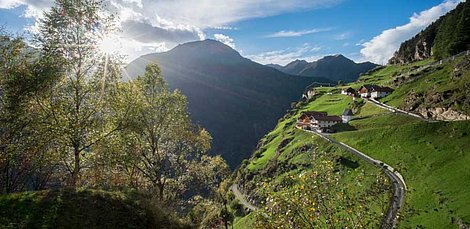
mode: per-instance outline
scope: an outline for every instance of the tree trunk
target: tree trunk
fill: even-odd
[[[72,172],[72,176],[71,180],[70,185],[72,188],[77,188],[79,183],[80,169],[80,153],[79,148],[78,146],[74,146],[74,167]]]
[[[157,184],[159,191],[158,189],[159,193],[159,197],[160,201],[163,201],[164,199],[164,186],[165,186],[164,182],[159,182],[161,183]]]

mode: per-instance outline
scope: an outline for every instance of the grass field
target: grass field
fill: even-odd
[[[349,107],[352,102],[352,98],[344,95],[325,93],[314,101],[304,105],[291,114],[280,120],[275,129],[265,136],[263,140],[265,143],[261,148],[257,150],[247,166],[245,172],[260,174],[270,169],[274,160],[279,168],[291,168],[284,172],[278,173],[273,177],[264,177],[270,178],[273,185],[279,185],[283,183],[288,176],[297,176],[301,173],[310,171],[314,163],[314,156],[315,152],[329,152],[329,160],[335,160],[342,158],[342,164],[337,165],[338,169],[347,171],[340,181],[345,185],[354,184],[359,173],[369,174],[365,177],[362,185],[354,185],[351,189],[351,194],[354,195],[367,191],[367,189],[376,179],[373,175],[382,174],[380,170],[362,161],[353,155],[317,136],[295,128],[296,120],[303,111],[310,110],[324,111],[332,115],[340,115],[344,109]],[[380,224],[381,216],[386,210],[389,201],[390,193],[386,192],[378,197],[370,201],[373,210],[371,214],[376,214],[376,225]],[[253,213],[249,215],[239,219],[234,224],[234,228],[250,228],[254,218]],[[310,146],[314,148],[313,150],[302,150],[305,146]],[[377,110],[380,114],[383,110]],[[330,206],[334,208],[338,206]]]
[[[243,217],[239,218],[236,219],[233,225],[233,228],[236,229],[253,229],[255,221],[255,218],[254,213],[249,213],[249,214]]]
[[[409,189],[407,193],[405,207],[402,211],[402,217],[401,228],[414,228],[422,226],[424,228],[448,228],[457,227],[456,220],[462,220],[466,223],[470,222],[470,197],[468,193],[470,185],[470,180],[465,178],[470,177],[470,121],[459,122],[428,123],[420,122],[401,123],[397,120],[384,119],[395,124],[384,128],[365,128],[361,130],[334,134],[334,138],[367,153],[371,156],[387,163],[399,170],[404,177]]]
[[[361,151],[396,168],[403,175],[408,187],[405,205],[400,214],[400,228],[458,228],[458,224],[470,225],[470,136],[470,121],[428,123],[407,115],[393,113],[358,99],[355,103],[355,119],[348,124],[343,124],[338,127],[339,132],[332,135],[336,140],[344,142]],[[344,109],[354,104],[350,96],[339,95],[340,88],[352,87],[357,88],[364,84],[392,85],[393,80],[399,77],[414,76],[413,80],[402,84],[390,95],[380,100],[393,106],[402,107],[405,99],[409,92],[426,94],[433,93],[455,93],[447,100],[466,99],[468,95],[465,88],[469,81],[470,75],[468,71],[454,78],[454,67],[458,60],[435,67],[419,68],[433,61],[427,60],[408,65],[392,65],[361,77],[359,81],[336,88],[320,88],[315,90],[321,94],[312,101],[302,106],[281,120],[273,131],[263,139],[265,143],[250,161],[247,167],[250,173],[259,174],[276,161],[285,166],[290,164],[303,165],[309,160],[309,154],[298,150],[303,146],[311,144],[315,145],[317,150],[325,150],[337,156],[346,157],[351,161],[360,163],[362,169],[369,169],[356,158],[349,156],[329,143],[298,130],[293,130],[296,119],[302,111],[324,111],[332,115],[340,115]],[[291,166],[291,170],[277,176],[274,182],[280,181],[286,176],[308,171],[308,167]],[[351,170],[349,174],[342,179],[345,185],[354,182],[355,170]],[[451,106],[464,109],[466,106],[454,104]],[[437,104],[422,104],[422,106],[432,106]],[[288,143],[279,148],[281,143]]]
[[[109,192],[94,190],[47,190],[45,191],[17,193],[0,196],[0,228],[115,228],[190,228],[181,224],[179,220],[161,210],[159,207],[150,205],[147,199],[142,198],[139,194],[134,193]]]

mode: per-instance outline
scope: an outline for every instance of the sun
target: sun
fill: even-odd
[[[122,43],[119,37],[110,35],[111,36],[106,36],[104,37],[98,42],[97,46],[100,52],[107,55],[112,54],[120,53],[120,52],[122,48]]]

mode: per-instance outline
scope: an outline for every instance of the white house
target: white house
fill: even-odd
[[[352,121],[353,115],[352,110],[350,109],[345,109],[342,115],[342,122],[344,123],[348,123],[351,119]]]
[[[386,96],[393,92],[393,89],[392,89],[388,87],[383,87],[375,85],[363,85],[358,91],[361,97],[366,98],[370,98],[368,97],[375,98],[381,98]]]
[[[318,128],[322,129],[325,128],[329,128],[337,124],[342,122],[342,119],[338,116],[316,116],[318,117],[313,117],[312,121],[312,125],[314,128]]]
[[[349,87],[350,88],[346,88],[341,90],[341,94],[346,95],[353,96],[357,93],[356,92],[353,88]]]
[[[370,95],[371,98],[381,98],[386,96],[392,93],[393,91],[393,89],[386,87],[381,87],[377,88],[374,88]]]
[[[310,112],[305,112],[301,115],[297,121],[297,127],[304,129],[328,129],[342,121],[341,117],[337,116],[328,116],[326,112],[308,111]]]

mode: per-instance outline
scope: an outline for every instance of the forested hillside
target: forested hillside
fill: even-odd
[[[399,49],[389,61],[390,64],[400,64],[409,63],[426,59],[431,57],[438,60],[451,56],[470,49],[470,2],[461,2],[456,8],[440,18],[425,29],[409,40],[402,43]]]

